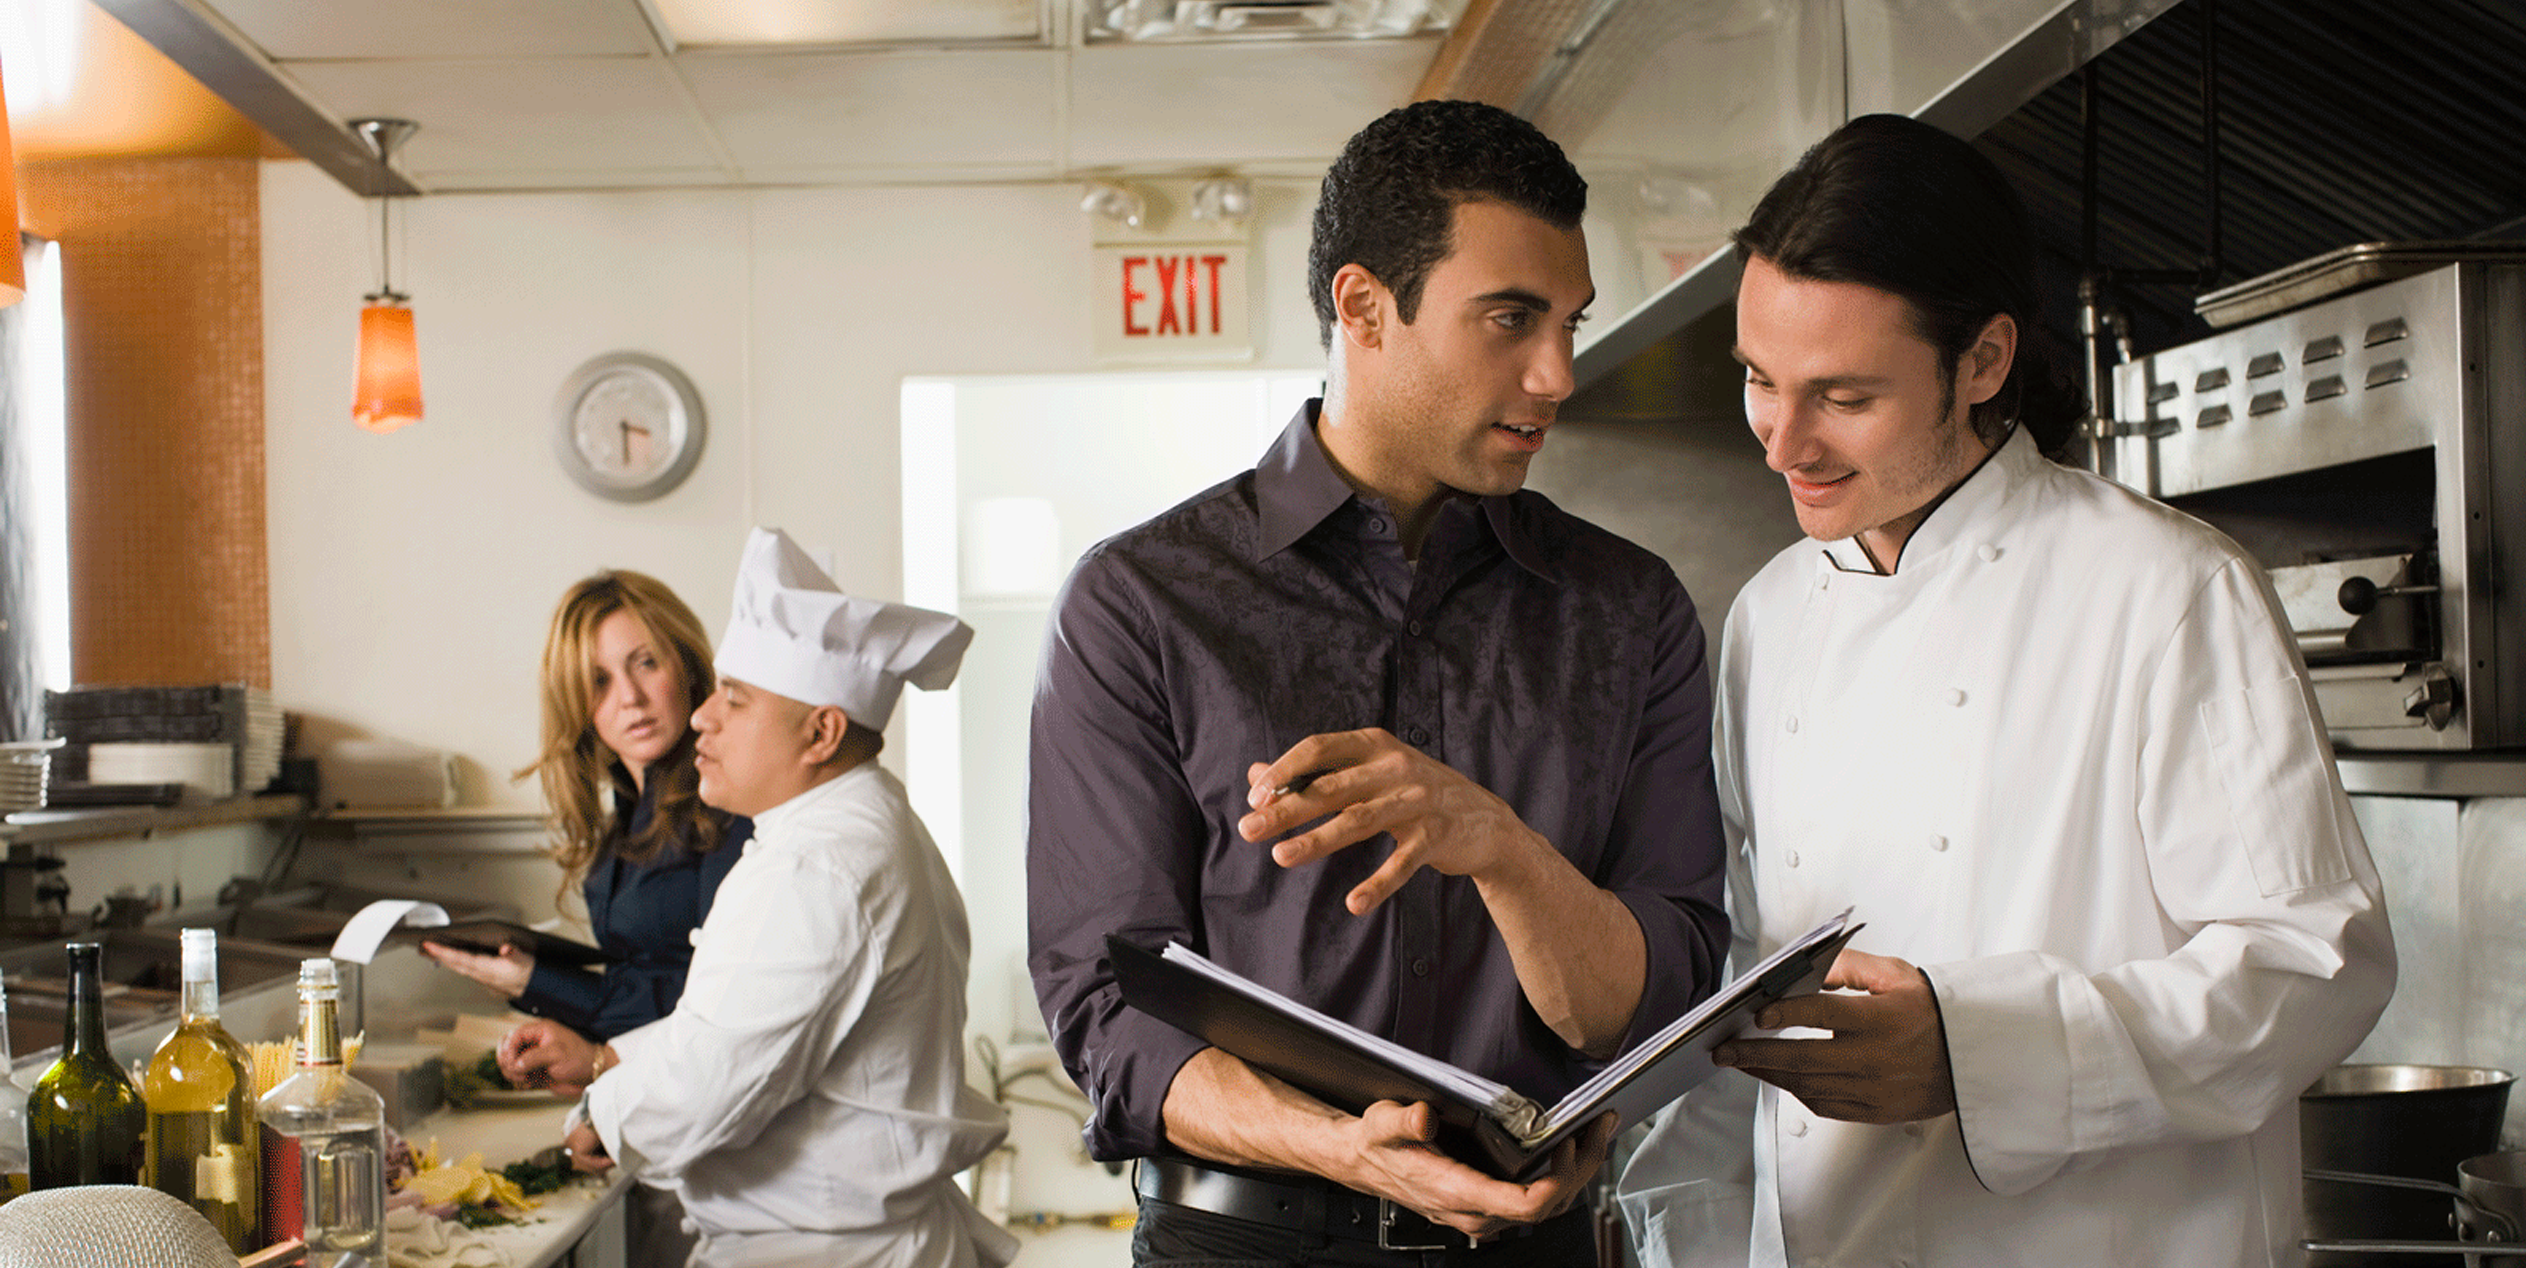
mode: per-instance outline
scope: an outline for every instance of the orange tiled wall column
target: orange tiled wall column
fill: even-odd
[[[270,644],[265,498],[258,160],[251,158],[135,158],[27,163],[18,173],[28,227],[60,244],[67,330],[69,503],[74,679],[82,685],[235,681],[270,685]]]

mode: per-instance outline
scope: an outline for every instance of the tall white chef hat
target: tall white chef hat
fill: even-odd
[[[943,688],[953,680],[974,631],[954,616],[903,605],[845,595],[792,539],[779,529],[755,528],[750,535],[737,574],[731,616],[714,661],[720,673],[808,704],[838,706],[854,722],[875,730],[884,728],[907,680],[926,691]]]

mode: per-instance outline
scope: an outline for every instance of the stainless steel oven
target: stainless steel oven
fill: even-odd
[[[2526,746],[2526,392],[2526,256],[2438,244],[2360,246],[2203,298],[2204,316],[2253,321],[2128,364],[2115,371],[2112,471],[2126,483],[2201,517],[2239,541],[2269,569],[2308,662],[2326,724],[2342,749],[2463,750]]]

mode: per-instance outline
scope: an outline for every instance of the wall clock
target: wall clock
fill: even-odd
[[[642,353],[614,352],[598,356],[577,369],[563,384],[554,404],[553,448],[561,467],[578,485],[604,498],[628,502],[651,500],[676,487],[699,462],[707,430],[701,399],[689,379],[668,362]]]

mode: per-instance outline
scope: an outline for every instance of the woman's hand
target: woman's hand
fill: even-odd
[[[506,999],[512,999],[526,992],[535,964],[535,957],[511,944],[504,944],[497,955],[476,954],[424,939],[421,944],[422,953],[443,967],[476,981]]]

